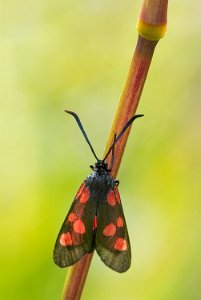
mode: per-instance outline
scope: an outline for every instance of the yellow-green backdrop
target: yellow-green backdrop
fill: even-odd
[[[0,96],[1,100],[0,119],[0,258],[0,299],[8,300],[37,299],[59,299],[67,271],[54,265],[52,255],[55,239],[72,200],[79,186],[91,170],[87,167],[95,161],[72,118],[62,111],[70,108],[78,113],[97,152],[101,157],[114,113],[127,73],[137,39],[136,24],[142,1],[99,0],[73,1],[68,0],[50,1],[1,0],[0,21]],[[92,300],[110,299],[143,300],[196,300],[201,299],[201,163],[201,60],[201,24],[200,17],[201,5],[199,0],[190,1],[184,0],[169,2],[167,35],[158,43],[138,111],[145,114],[133,127],[118,176],[121,195],[130,235],[133,255],[132,266],[126,274],[118,274],[107,268],[95,254],[82,298]]]

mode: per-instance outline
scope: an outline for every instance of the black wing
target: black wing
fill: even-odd
[[[102,202],[98,204],[97,215],[97,230],[96,234],[95,245],[97,252],[104,263],[109,267],[118,272],[124,272],[130,267],[131,261],[131,251],[128,233],[126,223],[120,198],[119,193],[117,187],[113,187],[115,188],[110,190],[109,191],[106,197]]]
[[[93,238],[94,235],[93,230],[93,226],[94,218],[96,210],[96,203],[91,199],[90,194],[90,190],[88,186],[84,183],[83,183],[77,193],[69,211],[60,231],[55,245],[53,257],[56,264],[60,267],[64,267],[72,265],[78,261],[87,253],[92,251],[94,247]]]

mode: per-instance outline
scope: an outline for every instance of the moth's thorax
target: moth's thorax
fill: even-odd
[[[113,189],[115,185],[115,182],[113,178],[108,172],[104,171],[98,172],[95,169],[87,178],[84,183],[88,186],[89,186],[91,193],[93,193],[95,198],[105,198],[110,189]]]
[[[115,182],[113,178],[110,174],[110,171],[108,170],[108,166],[106,162],[99,160],[98,160],[93,167],[92,165],[91,168],[93,171],[87,178],[85,181],[85,184],[90,187],[91,192],[94,193],[95,193],[95,197],[96,199],[98,194],[99,196],[100,194],[101,198],[106,197],[107,194],[109,190],[114,188],[115,184]]]
[[[107,166],[107,164],[100,161],[101,162],[97,162],[92,168],[93,172],[89,175],[85,181],[86,185],[90,186],[90,188],[94,190],[98,195],[99,191],[102,195],[103,194],[107,193],[109,189],[113,188],[115,186],[115,182],[113,178],[109,173]]]

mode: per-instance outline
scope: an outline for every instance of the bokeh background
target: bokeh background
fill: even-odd
[[[0,300],[37,299],[59,299],[61,294],[67,270],[58,268],[52,261],[52,252],[56,237],[78,187],[90,171],[88,166],[95,161],[73,118],[64,114],[63,109],[71,109],[79,114],[97,152],[101,157],[114,113],[127,73],[137,39],[136,24],[142,1],[101,0],[73,1],[67,0],[47,1],[2,0],[0,19],[0,96],[1,100],[0,119],[0,165]],[[200,17],[201,5],[199,0],[184,1],[170,1],[168,15],[168,33],[157,46],[138,111],[145,114],[133,127],[118,176],[123,204],[129,230],[133,254],[132,267],[124,274],[117,274],[106,267],[95,253],[85,287],[82,299],[174,300],[201,300],[201,203],[201,59],[201,24]]]

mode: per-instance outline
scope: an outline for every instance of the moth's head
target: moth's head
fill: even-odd
[[[103,160],[97,160],[97,162],[93,165],[90,166],[91,169],[95,171],[100,171],[104,170],[104,171],[108,172],[108,166],[107,162],[106,162]]]

